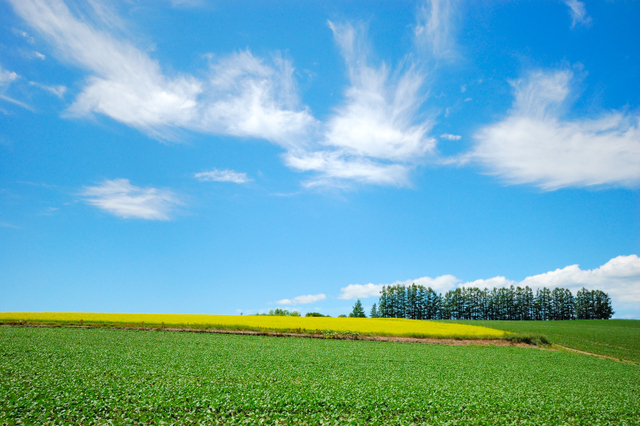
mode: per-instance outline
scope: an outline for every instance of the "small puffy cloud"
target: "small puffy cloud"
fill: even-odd
[[[9,71],[4,69],[0,66],[0,86],[7,85],[11,83],[16,80],[16,79],[20,77],[14,72]]]
[[[489,172],[513,184],[533,184],[548,191],[566,187],[580,187],[606,185],[614,185],[634,187],[640,183],[640,117],[635,114],[617,111],[610,111],[598,117],[568,120],[562,118],[561,111],[570,93],[570,83],[574,75],[570,70],[551,72],[532,72],[525,78],[514,82],[515,100],[513,108],[505,119],[497,123],[483,127],[474,135],[475,145],[471,152],[464,157],[463,161],[474,161],[485,166]]]
[[[517,282],[508,279],[502,276],[498,276],[493,278],[485,279],[479,279],[471,282],[467,282],[461,285],[461,287],[491,288],[498,287],[507,287],[511,285],[517,285]]]
[[[459,135],[449,134],[445,133],[440,136],[440,138],[452,141],[456,141],[461,139],[461,136]]]
[[[205,172],[196,173],[195,178],[201,181],[209,181],[226,182],[230,182],[240,184],[248,182],[252,180],[247,177],[246,173],[242,173],[236,172],[232,170],[220,170],[215,169]]]
[[[326,299],[326,294],[318,294],[316,295],[308,295],[298,296],[292,299],[282,299],[274,303],[281,305],[292,305],[307,304],[314,303]]]
[[[341,289],[341,294],[337,297],[344,300],[373,297],[378,297],[381,291],[384,286],[395,285],[410,286],[414,283],[428,288],[429,287],[438,292],[445,292],[455,287],[455,285],[461,281],[452,275],[445,275],[434,278],[426,277],[394,282],[390,284],[351,284]]]
[[[578,0],[565,0],[565,4],[569,7],[569,11],[571,18],[572,22],[571,26],[572,30],[577,25],[589,26],[592,21],[591,17],[587,14],[586,8],[584,3]]]
[[[134,186],[126,179],[117,179],[113,180],[105,180],[101,185],[86,187],[80,195],[84,197],[86,202],[121,218],[136,218],[150,220],[170,220],[169,212],[177,205],[183,204],[171,191],[158,189],[151,187],[143,188]]]
[[[358,284],[351,284],[346,287],[341,288],[341,293],[337,298],[343,300],[365,298],[371,297],[375,297],[379,296],[384,284],[373,284],[369,283],[364,285]]]

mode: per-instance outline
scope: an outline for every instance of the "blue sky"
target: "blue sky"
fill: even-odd
[[[489,286],[516,285],[603,289],[611,295],[618,318],[640,318],[640,104],[639,3],[627,1],[397,2],[118,1],[4,0],[0,8],[0,311],[61,311],[237,314],[263,312],[277,307],[335,315],[349,312],[358,297],[368,310],[383,284],[418,282],[443,292],[461,285]]]

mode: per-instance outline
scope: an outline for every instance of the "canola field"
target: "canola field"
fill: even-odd
[[[0,327],[0,425],[32,424],[222,424],[429,425],[436,424],[459,425],[557,425],[640,425],[640,366],[578,354],[517,347],[421,345],[385,342],[303,339],[199,333],[181,333],[107,329]]]
[[[303,333],[319,333],[329,331],[344,333],[356,333],[364,335],[397,336],[431,338],[467,338],[500,339],[510,334],[506,331],[467,324],[460,324],[402,319],[391,319],[308,317],[236,315],[190,315],[168,314],[125,314],[103,313],[0,313],[0,323],[20,321],[59,323],[108,324],[115,324],[137,326],[154,326],[264,331]]]

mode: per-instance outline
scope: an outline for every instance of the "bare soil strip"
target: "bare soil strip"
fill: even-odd
[[[227,334],[260,336],[281,337],[292,337],[322,339],[375,341],[388,342],[409,343],[432,344],[463,346],[475,345],[478,346],[513,346],[520,347],[539,348],[535,345],[523,343],[516,343],[502,339],[465,339],[443,338],[422,338],[395,336],[391,336],[340,334],[333,334],[329,337],[321,334],[289,333],[270,331],[232,330],[210,329],[165,327],[159,328],[141,327],[135,327],[128,326],[113,328],[120,330],[135,330],[202,333]],[[10,327],[75,328],[112,328],[110,327],[87,325],[58,325],[30,323],[26,324],[6,323],[0,325]]]

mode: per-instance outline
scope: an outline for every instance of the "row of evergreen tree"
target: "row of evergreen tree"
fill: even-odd
[[[602,291],[582,289],[574,296],[569,289],[557,288],[551,290],[544,288],[536,290],[535,294],[530,287],[509,287],[488,289],[470,288],[459,288],[446,292],[444,297],[432,289],[414,283],[410,286],[394,285],[383,287],[378,304],[374,304],[370,316],[374,317],[419,319],[426,320],[433,319],[488,320],[562,320],[585,319],[610,319],[613,313],[610,296]]]

